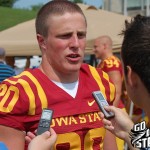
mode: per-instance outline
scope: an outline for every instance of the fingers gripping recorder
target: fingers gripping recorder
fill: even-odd
[[[37,131],[37,135],[39,135],[45,132],[45,131],[49,131],[52,118],[53,114],[53,111],[49,109],[43,109],[41,117],[39,123]]]
[[[104,109],[104,106],[109,106],[108,102],[107,101],[104,97],[101,91],[94,91],[92,94],[96,101],[100,109],[103,113],[106,119],[107,118],[108,119],[114,117],[114,113],[113,112],[109,112]]]

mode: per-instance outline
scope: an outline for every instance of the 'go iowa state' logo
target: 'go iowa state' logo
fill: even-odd
[[[150,129],[146,128],[146,123],[145,121],[141,121],[143,122],[138,123],[133,126],[133,128],[130,133],[131,143],[133,147],[140,148],[146,148],[150,147]]]

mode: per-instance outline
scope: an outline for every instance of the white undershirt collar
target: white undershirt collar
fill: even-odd
[[[58,82],[51,80],[52,82],[62,89],[74,98],[76,97],[76,95],[78,88],[79,81],[77,80],[76,82],[68,83],[64,83]]]

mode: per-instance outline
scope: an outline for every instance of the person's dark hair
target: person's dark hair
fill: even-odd
[[[124,65],[124,70],[126,76],[127,73],[127,66],[130,66],[134,72],[136,72],[139,76],[147,89],[150,93],[150,17],[140,16],[142,15],[137,15],[130,21],[132,22],[125,21],[125,29],[122,34],[124,34],[124,37],[121,50],[121,54]]]
[[[58,15],[62,15],[67,12],[72,13],[80,13],[85,19],[85,21],[87,24],[85,16],[82,11],[80,7],[76,4],[72,2],[65,0],[54,0],[52,1],[51,1],[45,4],[39,11],[37,15],[35,24],[36,26],[36,33],[39,34],[44,35],[42,36],[47,37],[48,33],[48,29],[47,20],[50,16]]]

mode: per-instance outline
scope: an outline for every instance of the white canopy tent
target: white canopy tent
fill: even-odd
[[[90,6],[82,4],[79,4],[79,5],[83,11],[87,19],[88,26],[87,31],[87,43],[86,52],[87,54],[92,53],[93,43],[92,43],[95,38],[101,35],[108,35],[112,38],[113,42],[113,49],[120,49],[122,41],[122,37],[117,35],[120,33],[124,26],[124,22],[126,19],[130,19],[129,17],[114,13],[95,8],[94,6]],[[28,21],[17,25],[1,32],[0,33],[0,47],[5,47],[7,56],[24,56],[41,55],[38,44],[36,39],[35,26],[35,19]]]

